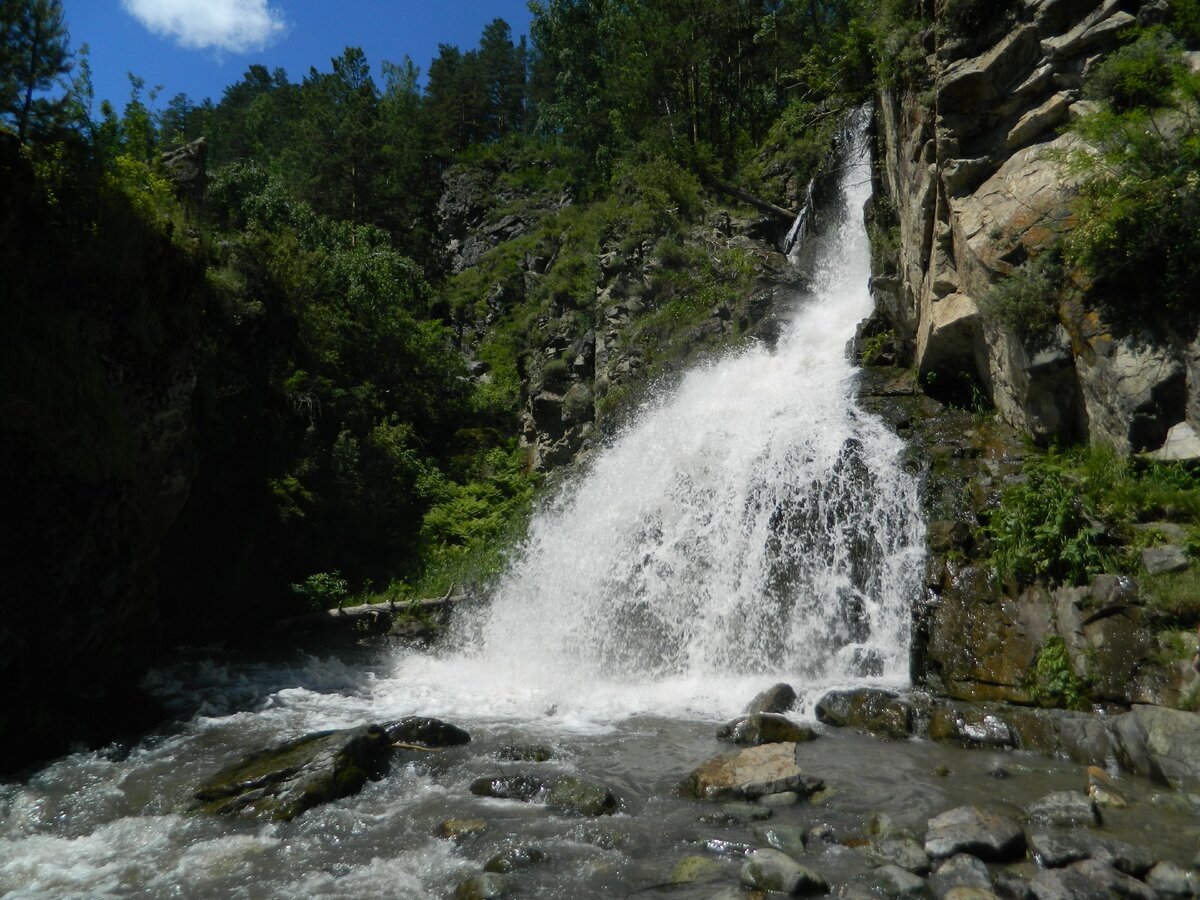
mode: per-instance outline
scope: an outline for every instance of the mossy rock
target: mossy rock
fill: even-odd
[[[200,811],[213,814],[241,814],[288,821],[315,806],[357,793],[369,779],[383,775],[390,754],[391,742],[386,731],[376,724],[351,729],[318,732],[254,754],[216,774],[194,793]]]

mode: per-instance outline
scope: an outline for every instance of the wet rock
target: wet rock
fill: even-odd
[[[1195,872],[1190,872],[1175,863],[1168,861],[1163,861],[1156,864],[1147,874],[1145,878],[1146,883],[1155,890],[1163,897],[1193,897],[1200,893],[1200,881]]]
[[[893,865],[914,873],[924,875],[930,871],[930,859],[921,843],[913,836],[901,833],[894,833],[875,838],[863,849],[866,856],[878,865]]]
[[[817,704],[816,712],[818,721],[838,727],[853,727],[877,736],[900,739],[908,736],[912,733],[913,713],[911,705],[894,693],[875,689],[863,689],[852,691],[836,691],[827,693]]]
[[[751,888],[793,895],[827,893],[830,887],[822,876],[800,864],[782,852],[772,849],[760,849],[754,851],[743,867],[741,873],[741,884]]]
[[[549,806],[559,811],[588,816],[610,815],[618,810],[619,803],[614,793],[605,785],[592,781],[572,776],[564,776],[554,780],[551,784],[546,799]]]
[[[765,713],[781,714],[793,709],[797,701],[797,696],[791,685],[784,683],[778,683],[758,694],[746,707],[745,713],[749,716]]]
[[[519,774],[515,775],[485,776],[472,781],[469,789],[473,795],[500,799],[507,799],[528,802],[532,801],[548,789],[548,784],[540,777],[528,774]]]
[[[702,799],[756,799],[764,795],[792,790],[805,797],[822,788],[824,782],[802,772],[795,759],[796,743],[775,743],[746,749],[714,758],[698,767],[685,782],[684,787],[691,794]]]
[[[930,717],[929,736],[931,740],[974,748],[1001,749],[1014,748],[1017,744],[1017,738],[1012,727],[1000,716],[986,710],[950,704],[937,706]]]
[[[818,735],[811,727],[792,722],[782,715],[771,713],[756,713],[740,717],[720,727],[717,732],[718,739],[739,745],[758,745],[785,742],[799,743],[814,740]]]
[[[536,847],[518,846],[504,849],[490,857],[484,867],[485,872],[505,874],[530,868],[545,860],[545,853]]]
[[[774,810],[754,803],[726,803],[721,806],[722,812],[728,817],[735,821],[741,820],[762,821],[771,818]]]
[[[681,860],[674,866],[668,879],[670,884],[686,884],[711,881],[720,877],[722,873],[721,865],[714,860],[701,856],[688,856]]]
[[[1117,741],[1117,756],[1124,768],[1178,788],[1200,783],[1200,717],[1194,713],[1152,706],[1137,705],[1129,712],[1113,718],[1112,729]]]
[[[455,900],[491,900],[491,898],[506,896],[513,893],[514,887],[512,880],[506,875],[495,873],[487,872],[481,875],[465,880],[457,886],[454,896]]]
[[[440,822],[435,831],[435,836],[441,839],[459,842],[483,833],[488,829],[487,821],[480,819],[464,819],[452,818]]]
[[[786,791],[762,796],[758,801],[761,806],[771,808],[782,808],[796,805],[801,801],[801,797],[797,792],[791,791]]]
[[[942,862],[934,871],[930,879],[930,886],[936,897],[945,898],[953,889],[970,888],[991,891],[992,885],[991,877],[986,865],[978,858],[970,854],[960,853]]]
[[[1035,900],[1029,880],[1016,871],[1004,870],[995,874],[994,881],[995,891],[1000,897],[1009,898],[1009,900]]]
[[[1037,900],[1110,900],[1115,897],[1128,898],[1132,900],[1153,900],[1158,896],[1153,888],[1122,873],[1106,863],[1096,860],[1088,859],[1061,869],[1049,869],[1038,874],[1033,880],[1031,887]]]
[[[351,729],[315,733],[254,754],[216,774],[194,793],[200,810],[211,813],[256,815],[282,821],[291,820],[314,806],[358,793],[368,779],[382,775],[386,768],[391,742],[387,732],[377,724]]]
[[[1008,819],[973,807],[964,806],[943,813],[929,820],[924,849],[931,858],[940,859],[964,852],[986,860],[1004,861],[1022,856],[1025,848],[1025,836],[1020,826]]]
[[[806,846],[806,833],[803,827],[792,825],[761,825],[753,828],[752,832],[756,840],[761,842],[792,857],[799,857],[804,854]]]
[[[556,754],[552,747],[544,746],[504,745],[496,753],[496,758],[505,761],[528,762],[545,762],[555,758]]]
[[[1098,827],[1101,823],[1101,817],[1094,801],[1087,795],[1071,791],[1060,791],[1047,795],[1026,807],[1027,815],[1032,822],[1047,825],[1065,827]]]
[[[424,747],[437,748],[462,745],[470,742],[470,735],[461,728],[434,718],[412,716],[389,723],[382,726],[391,742],[419,745]]]
[[[925,880],[904,868],[888,864],[879,867],[872,873],[872,877],[880,892],[886,897],[913,897],[925,895]]]
[[[1035,833],[1030,836],[1029,849],[1035,861],[1044,868],[1060,868],[1085,859],[1093,859],[1103,862],[1128,875],[1138,878],[1143,877],[1155,863],[1155,858],[1149,850],[1109,837],[1080,832],[1062,833]]]

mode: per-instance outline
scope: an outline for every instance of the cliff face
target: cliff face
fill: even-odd
[[[1032,341],[980,314],[979,300],[1018,265],[1048,249],[1074,222],[1070,203],[1079,183],[1064,170],[1063,157],[1081,144],[1063,127],[1092,105],[1081,97],[1084,76],[1131,24],[1157,22],[1168,8],[1159,0],[1141,3],[1116,0],[1024,0],[991,6],[975,22],[969,11],[979,3],[939,3],[933,27],[924,34],[928,89],[883,90],[879,106],[882,193],[894,209],[892,228],[899,263],[879,273],[874,284],[881,316],[895,333],[900,357],[913,362],[923,383],[931,392],[978,389],[990,399],[1004,420],[1039,442],[1082,440],[1109,444],[1122,452],[1157,451],[1166,456],[1196,456],[1200,450],[1189,443],[1200,408],[1200,348],[1190,335],[1119,331],[1078,302],[1062,304],[1052,333]]]

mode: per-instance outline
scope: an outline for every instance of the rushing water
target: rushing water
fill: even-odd
[[[810,698],[836,684],[904,684],[907,674],[909,607],[921,581],[923,536],[913,481],[899,468],[900,443],[854,404],[854,372],[843,351],[857,321],[869,312],[867,248],[860,212],[870,186],[865,160],[856,144],[842,178],[842,225],[822,237],[814,283],[773,353],[756,346],[697,370],[661,401],[645,408],[584,473],[535,516],[527,545],[485,610],[460,622],[440,653],[368,647],[324,655],[262,650],[255,659],[212,653],[185,658],[153,674],[147,684],[178,714],[178,722],[130,747],[71,754],[18,783],[0,784],[0,894],[18,897],[443,897],[499,848],[532,843],[546,852],[547,861],[519,877],[522,894],[549,898],[654,895],[682,856],[705,851],[718,863],[718,883],[736,885],[739,859],[724,843],[752,840],[746,822],[702,819],[713,808],[678,796],[676,785],[691,768],[724,748],[713,737],[715,723],[736,713],[760,688],[785,679]],[[777,811],[776,821],[830,826],[844,838],[860,834],[871,812],[882,811],[909,827],[959,802],[985,802],[1004,808],[1080,782],[1077,766],[1029,757],[952,750],[915,742],[887,744],[847,733],[831,733],[801,748],[802,763],[833,788],[821,803]],[[409,714],[437,715],[470,730],[468,747],[400,762],[356,796],[317,808],[288,824],[210,818],[185,812],[198,781],[248,752],[314,730],[387,720]],[[596,822],[559,815],[540,805],[480,799],[466,790],[472,778],[520,768],[584,774],[608,783],[622,800],[619,814]],[[1115,816],[1120,833],[1188,861],[1196,839],[1195,818],[1145,801]],[[845,847],[817,845],[811,863],[836,882],[864,877],[864,859]],[[488,832],[457,846],[432,836],[438,822],[454,816],[486,819]],[[555,758],[528,766],[499,761],[499,748],[514,743],[549,745]],[[986,773],[999,763],[1011,772],[1001,795]],[[710,886],[675,890],[670,896],[713,896]]]

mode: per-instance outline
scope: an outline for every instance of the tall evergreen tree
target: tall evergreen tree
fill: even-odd
[[[53,87],[56,80],[70,71],[68,36],[61,0],[0,0],[0,114],[12,124],[22,142],[27,144],[33,132],[50,128],[61,120],[65,100],[38,96]]]

